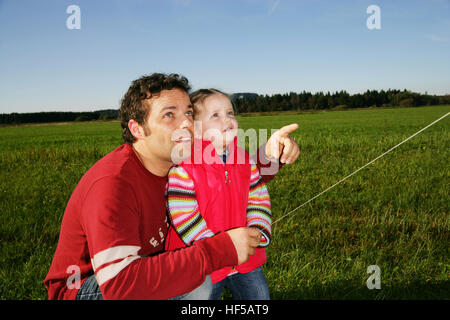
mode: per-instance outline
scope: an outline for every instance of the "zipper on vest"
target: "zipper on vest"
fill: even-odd
[[[228,184],[229,185],[231,181],[230,180],[228,174],[228,172],[225,168],[225,184]]]

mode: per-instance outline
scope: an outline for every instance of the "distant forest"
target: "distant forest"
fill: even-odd
[[[355,108],[380,107],[405,107],[426,106],[450,104],[450,95],[439,96],[412,92],[406,89],[402,91],[390,89],[386,91],[368,90],[364,93],[360,93],[351,95],[345,91],[330,93],[319,92],[314,94],[304,91],[300,93],[291,92],[286,94],[260,95],[253,93],[236,93],[231,95],[232,100],[238,113],[271,112],[313,110],[341,110]],[[86,121],[99,120],[109,120],[118,119],[119,114],[119,110],[112,109],[87,112],[52,112],[22,113],[0,114],[0,124],[44,123],[49,122]]]
[[[89,112],[49,112],[27,113],[22,113],[0,114],[0,124],[14,124],[37,123],[63,122],[80,121],[105,120],[111,120],[118,119],[119,110],[111,109],[106,110],[102,110]]]
[[[319,92],[314,94],[304,91],[300,93],[291,92],[286,94],[262,95],[241,93],[233,94],[232,98],[238,113],[266,112],[289,111],[340,109],[362,108],[375,107],[410,107],[434,105],[450,104],[450,95],[440,96],[416,93],[406,90],[401,91],[399,90],[369,90],[361,94],[360,93],[351,95],[345,91],[330,93]]]

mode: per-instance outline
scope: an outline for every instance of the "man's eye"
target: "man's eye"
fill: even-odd
[[[186,114],[186,116],[193,116],[193,111],[187,111]]]
[[[173,113],[171,112],[169,112],[165,114],[164,115],[165,118],[169,118],[173,117]]]

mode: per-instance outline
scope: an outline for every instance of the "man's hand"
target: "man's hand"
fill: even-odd
[[[261,234],[257,229],[249,227],[241,227],[226,231],[230,237],[235,247],[238,257],[238,264],[241,264],[247,261],[254,253],[260,242]]]
[[[266,157],[270,159],[275,161],[279,159],[282,163],[291,164],[297,159],[300,154],[300,150],[297,144],[289,134],[294,131],[298,129],[298,124],[294,123],[283,127],[272,135],[267,142],[265,149]]]

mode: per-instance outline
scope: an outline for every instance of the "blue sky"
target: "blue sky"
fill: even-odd
[[[351,93],[362,92],[368,89],[406,89],[433,94],[450,94],[450,0],[339,0],[68,0],[44,0],[40,1],[0,0],[0,113],[51,111],[84,111],[119,107],[120,100],[132,81],[140,76],[155,72],[180,73],[188,77],[194,89],[205,87],[215,87],[228,92],[254,92],[262,94],[309,91],[313,92],[345,90]],[[370,30],[366,27],[367,7],[373,4],[381,8],[381,30]],[[81,30],[71,30],[66,27],[67,7],[73,4],[79,6],[81,11]]]

